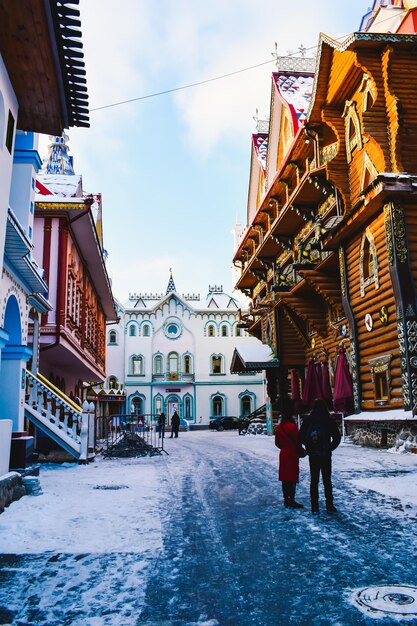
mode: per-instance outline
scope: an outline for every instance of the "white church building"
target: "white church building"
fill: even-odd
[[[107,327],[107,389],[119,389],[124,384],[126,396],[125,413],[158,414],[164,410],[168,424],[174,411],[178,411],[182,423],[209,423],[210,417],[225,415],[243,416],[249,414],[264,404],[264,382],[262,373],[256,372],[229,373],[236,348],[253,353],[264,346],[238,326],[238,311],[242,305],[233,297],[228,296],[219,285],[209,287],[207,296],[177,293],[171,273],[165,294],[130,294],[127,306],[118,306],[119,324]]]

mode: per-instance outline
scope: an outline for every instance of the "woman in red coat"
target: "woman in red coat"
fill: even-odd
[[[289,410],[283,410],[281,420],[276,428],[275,435],[275,445],[280,449],[279,460],[279,470],[278,477],[282,484],[282,488],[284,499],[284,506],[297,509],[304,508],[302,504],[298,503],[295,499],[296,485],[299,481],[299,458],[301,447],[299,436],[298,429]]]

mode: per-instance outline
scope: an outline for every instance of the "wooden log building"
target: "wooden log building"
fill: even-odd
[[[240,321],[250,333],[271,346],[280,361],[280,369],[267,371],[269,397],[275,404],[290,394],[290,371],[296,368],[303,380],[309,359],[329,361],[331,380],[339,347],[346,349],[355,397],[346,424],[355,441],[378,446],[391,445],[399,431],[417,425],[417,267],[417,35],[363,32],[353,34],[341,44],[322,34],[314,71],[308,59],[277,59],[278,71],[273,75],[269,133],[254,134],[247,225],[233,258],[241,273],[236,286],[252,299],[250,314]]]

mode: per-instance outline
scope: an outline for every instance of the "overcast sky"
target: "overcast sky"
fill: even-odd
[[[272,61],[258,68],[201,86],[128,104],[91,112],[91,129],[69,129],[70,147],[77,174],[82,174],[85,192],[102,193],[105,247],[109,253],[108,268],[116,298],[125,301],[131,291],[165,291],[171,266],[178,292],[206,292],[209,284],[222,284],[229,294],[232,288],[231,260],[233,251],[232,228],[238,216],[245,223],[251,141],[251,133],[255,130],[253,118],[257,108],[261,117],[269,111],[271,73],[274,68],[272,53],[276,41],[281,55],[302,45],[308,48],[316,45],[320,30],[337,38],[358,29],[361,18],[368,8],[367,0],[344,2],[333,0],[301,0],[290,2],[275,0],[120,0],[82,0],[80,5],[90,104],[91,109],[208,79],[268,61]]]

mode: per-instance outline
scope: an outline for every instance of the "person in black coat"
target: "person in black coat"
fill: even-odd
[[[318,398],[314,403],[313,409],[308,417],[303,420],[299,435],[301,443],[304,446],[309,457],[310,471],[310,486],[311,508],[313,513],[319,513],[319,481],[321,472],[323,482],[326,504],[326,509],[328,513],[333,513],[337,512],[333,500],[333,493],[331,477],[332,463],[332,452],[336,449],[340,442],[341,438],[337,424],[330,416],[325,402]]]
[[[179,429],[180,423],[180,418],[177,412],[178,411],[175,411],[172,416],[171,421],[171,433],[170,438],[171,438],[175,435],[176,439],[178,436]]]
[[[162,411],[158,418],[158,431],[159,435],[158,438],[164,438],[165,434],[165,415]]]

